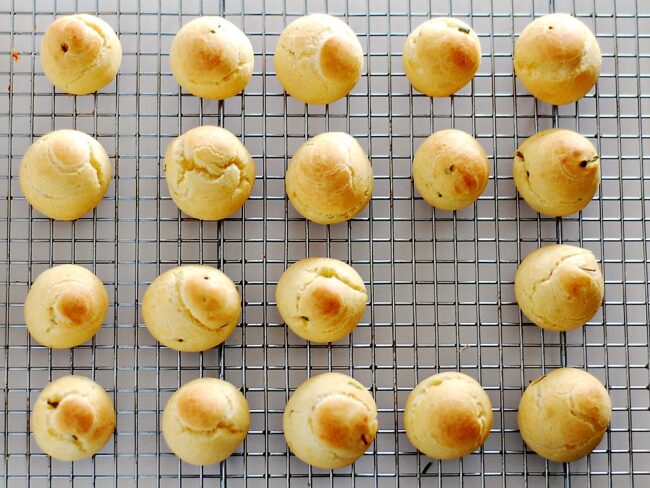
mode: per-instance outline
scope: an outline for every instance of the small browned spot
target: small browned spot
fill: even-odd
[[[363,434],[362,432],[361,437],[362,443],[366,446],[370,445],[369,444],[368,440],[364,432]]]
[[[551,25],[549,25],[548,28],[550,30],[552,30],[554,27]]]
[[[67,53],[69,49],[69,47],[67,43],[62,43],[60,47],[61,47],[61,50],[65,53]]]
[[[55,400],[48,400],[47,403],[50,407],[55,408],[57,408],[59,404],[59,402]]]
[[[178,338],[175,340],[180,343],[184,342],[184,339]]]
[[[524,159],[524,156],[522,152],[520,151],[516,151],[516,157],[522,159]]]
[[[468,34],[470,33],[470,29],[466,27],[460,26],[459,25],[458,30],[463,33]]]
[[[527,177],[530,177],[530,173],[531,172],[527,171],[526,172]]]
[[[73,434],[72,437],[72,438],[74,441],[78,441],[78,437],[77,436]]]
[[[452,164],[449,168],[450,173],[451,172],[454,172],[455,170],[455,165]]]
[[[580,164],[581,167],[585,168],[587,166],[588,162],[585,160],[583,160]]]
[[[438,192],[438,197],[441,198],[442,198],[443,194],[442,196],[442,193]]]
[[[303,320],[308,322],[310,320],[309,317],[305,316],[303,316],[299,317]]]
[[[207,280],[210,278],[207,276],[202,277],[205,279],[203,280]]]
[[[211,34],[215,34],[217,32],[213,29],[211,29],[210,32]]]

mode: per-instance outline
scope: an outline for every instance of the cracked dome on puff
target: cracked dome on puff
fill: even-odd
[[[183,265],[171,269],[158,276],[148,287],[143,298],[143,319],[150,333],[162,344],[178,351],[195,352],[208,350],[224,342],[235,329],[241,314],[241,298],[235,285],[229,277],[217,269],[209,266],[197,265]]]
[[[249,197],[255,182],[256,168],[252,157],[237,137],[229,131],[220,127],[206,125],[193,128],[173,140],[167,148],[164,160],[164,170],[169,191],[174,203],[184,212],[192,217],[203,220],[218,220],[228,217],[240,209]]]
[[[522,311],[534,324],[542,328],[555,331],[567,331],[581,326],[593,318],[601,307],[604,295],[604,281],[598,262],[591,251],[571,245],[555,244],[544,246],[532,252],[522,261],[515,275],[515,296]]]
[[[22,192],[33,207],[46,216],[58,220],[76,220],[95,208],[99,203],[108,189],[112,175],[112,168],[106,151],[94,138],[80,131],[64,129],[51,132],[40,137],[29,147],[21,161],[19,175]]]
[[[303,143],[291,159],[285,175],[285,182],[288,198],[295,209],[306,218],[320,224],[335,224],[351,219],[362,211],[368,204],[372,196],[374,184],[372,167],[367,155],[356,139],[348,134],[340,132],[327,132],[318,135]]]
[[[318,342],[331,342],[336,341],[348,335],[356,328],[366,309],[367,295],[363,279],[352,267],[341,261],[330,258],[307,258],[292,264],[281,276],[276,289],[276,299],[279,313],[289,328],[303,339]]]
[[[183,26],[175,36],[171,44],[169,60],[172,73],[179,85],[195,96],[210,99],[221,100],[233,96],[242,91],[251,79],[254,63],[254,54],[252,46],[246,35],[236,26],[224,18],[216,16],[204,16],[193,20]]]

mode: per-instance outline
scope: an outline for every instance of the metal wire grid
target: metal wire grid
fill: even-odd
[[[5,325],[0,352],[4,385],[0,395],[4,486],[197,486],[204,483],[237,486],[583,486],[647,486],[650,479],[650,420],[648,386],[648,236],[646,187],[648,179],[647,125],[650,54],[650,4],[643,0],[532,1],[460,0],[436,2],[244,0],[216,3],[179,0],[3,1],[0,7],[0,199],[0,223],[7,239],[0,242],[0,306]],[[348,372],[371,388],[379,407],[380,433],[368,453],[353,466],[333,473],[309,468],[287,452],[281,429],[282,410],[290,393],[309,375],[330,370]],[[526,450],[517,432],[516,409],[523,386],[543,372],[564,365],[584,367],[608,384],[615,409],[610,431],[592,456],[570,465],[549,464]],[[182,262],[216,265],[237,282],[245,302],[242,324],[224,346],[202,354],[179,354],[158,345],[147,332],[138,309],[145,287],[162,271]],[[257,163],[258,175],[252,198],[238,215],[218,223],[198,222],[181,215],[171,201],[161,177],[160,157],[171,138],[201,123],[222,125],[240,135]],[[96,136],[111,155],[116,179],[95,213],[73,223],[53,222],[34,212],[22,196],[17,181],[19,161],[34,137],[69,126]],[[343,16],[359,36],[366,54],[366,74],[350,96],[326,108],[307,107],[285,96],[274,75],[272,53],[280,31],[292,18],[317,10]],[[350,131],[368,149],[377,179],[370,208],[349,223],[328,227],[305,223],[287,203],[282,181],[288,159],[305,139],[326,130]],[[603,52],[603,71],[597,89],[577,104],[557,109],[536,102],[513,79],[511,57],[514,38],[533,16],[554,10],[575,13],[595,31]],[[513,278],[517,264],[529,251],[547,242],[573,242],[593,250],[601,260],[606,282],[605,307],[586,328],[564,334],[545,333],[524,321],[514,301]],[[560,219],[541,218],[517,198],[511,176],[511,156],[520,142],[534,132],[552,126],[572,128],[592,138],[602,155],[603,182],[597,197],[581,215]],[[285,266],[307,255],[327,255],[349,261],[364,277],[371,297],[367,312],[352,338],[329,345],[310,345],[287,332],[274,306],[274,288]],[[435,462],[417,454],[403,433],[402,411],[406,396],[416,383],[433,372],[459,369],[480,380],[494,404],[495,425],[483,449],[459,461]],[[199,469],[179,462],[163,442],[158,426],[164,402],[179,385],[198,376],[219,376],[243,388],[252,409],[252,429],[243,447],[223,464]],[[117,432],[102,452],[90,460],[72,464],[52,461],[34,445],[27,417],[39,391],[53,378],[73,372],[96,378],[113,396],[118,414]],[[243,94],[218,104],[182,94],[170,73],[167,54],[172,37],[182,24],[199,14],[222,14],[245,30],[256,52],[255,76]],[[111,294],[108,321],[92,342],[69,351],[51,351],[31,341],[22,321],[22,304],[31,281],[48,267],[71,261],[95,270]],[[80,11],[98,13],[118,31],[125,55],[118,79],[95,96],[71,97],[53,90],[39,65],[38,48],[43,31],[56,15]],[[433,101],[411,91],[401,65],[400,51],[407,33],[427,17],[450,14],[471,22],[481,39],[484,59],[475,81],[452,98]],[[456,213],[432,211],[413,190],[409,170],[414,150],[432,130],[455,127],[475,134],[489,153],[493,178],[477,205]]]

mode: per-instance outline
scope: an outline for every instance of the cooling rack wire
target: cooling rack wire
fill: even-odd
[[[0,314],[5,322],[0,337],[2,459],[0,473],[3,486],[396,486],[631,486],[650,487],[649,337],[648,222],[650,75],[650,3],[646,0],[466,0],[442,1],[336,0],[240,0],[213,2],[194,0],[1,0],[0,13]],[[378,403],[380,430],[374,445],[354,466],[334,472],[312,469],[288,454],[281,427],[282,410],[290,393],[306,378],[321,371],[344,371],[370,387]],[[611,429],[591,457],[568,465],[549,464],[526,450],[517,431],[516,410],[522,389],[534,376],[564,365],[585,368],[608,385],[614,406]],[[216,265],[237,282],[244,300],[242,323],[224,346],[201,354],[180,354],[156,344],[144,326],[139,310],[144,290],[157,274],[179,263]],[[160,158],[171,138],[198,124],[220,124],[240,136],[257,163],[257,179],[251,199],[240,213],[219,223],[194,221],[178,213],[161,178]],[[59,128],[77,128],[97,137],[111,155],[116,177],[97,211],[73,223],[53,222],[32,211],[20,192],[17,175],[21,157],[35,137]],[[348,223],[330,227],[306,223],[287,203],[282,180],[288,159],[306,138],[327,130],[349,131],[369,152],[377,179],[370,208]],[[364,75],[350,96],[327,107],[306,106],[286,96],[274,75],[273,50],[282,29],[292,18],[319,10],[343,17],[358,34],[366,54]],[[555,108],[536,102],[512,77],[513,39],[534,16],[555,10],[573,13],[594,29],[603,53],[603,70],[596,90],[576,104]],[[514,301],[513,276],[520,259],[543,243],[570,242],[591,249],[601,261],[606,283],[605,307],[585,328],[564,334],[546,333],[524,321]],[[305,256],[332,256],[351,263],[365,279],[371,303],[352,337],[330,345],[309,345],[286,331],[274,305],[274,286],[287,265]],[[461,370],[480,380],[494,404],[494,428],[483,449],[459,461],[435,462],[416,453],[403,432],[402,410],[408,393],[425,376],[444,370]],[[541,217],[517,198],[511,175],[511,157],[519,143],[534,132],[549,127],[567,127],[588,136],[600,150],[603,174],[600,192],[581,214],[561,219]],[[177,386],[198,376],[217,376],[242,387],[252,408],[251,432],[243,446],[225,463],[200,469],[181,463],[168,449],[159,432],[161,409]],[[72,372],[92,377],[108,389],[118,412],[117,434],[95,458],[74,464],[52,461],[39,450],[29,433],[29,407],[49,380]],[[91,344],[52,352],[30,340],[23,323],[22,306],[29,285],[44,269],[70,261],[93,269],[110,289],[110,308],[106,323]],[[183,94],[171,75],[167,55],[172,37],[182,24],[200,14],[222,14],[248,33],[255,50],[255,73],[244,93],[220,103]],[[118,79],[94,96],[72,97],[54,91],[41,69],[37,50],[44,30],[56,15],[77,12],[97,13],[117,30],[125,53]],[[452,98],[433,100],[411,91],[401,65],[401,49],[407,33],[427,17],[447,14],[469,21],[481,38],[483,57],[476,79]],[[486,192],[475,205],[456,213],[433,211],[413,190],[409,170],[414,149],[434,130],[452,127],[474,133],[489,154],[492,175]]]

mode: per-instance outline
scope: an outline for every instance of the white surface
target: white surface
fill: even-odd
[[[70,486],[190,486],[222,484],[245,486],[316,486],[433,486],[587,486],[648,486],[650,467],[650,421],[648,387],[648,203],[646,199],[648,114],[650,36],[650,4],[644,0],[555,1],[555,10],[575,12],[595,30],[604,55],[599,88],[577,104],[556,109],[535,101],[513,78],[511,56],[514,37],[533,17],[550,11],[548,0],[431,2],[413,1],[329,2],[329,13],[347,16],[365,49],[367,70],[350,97],[325,108],[309,107],[285,97],[273,73],[273,48],[284,25],[299,14],[326,10],[323,1],[228,1],[225,14],[249,34],[256,53],[255,75],[243,94],[221,104],[182,94],[170,73],[167,54],[172,37],[182,23],[201,13],[220,13],[218,2],[182,1],[176,0],[4,1],[0,6],[0,231],[0,245],[0,313],[6,325],[0,337],[0,366],[5,387],[0,393],[1,452],[0,475],[7,486]],[[380,409],[380,432],[370,451],[354,467],[331,473],[309,468],[287,452],[281,430],[282,411],[289,392],[309,375],[331,369],[350,373],[372,389]],[[525,450],[516,426],[516,410],[522,387],[544,371],[564,364],[586,368],[609,385],[615,410],[611,429],[592,457],[567,466],[548,464]],[[201,354],[179,354],[157,345],[144,326],[139,309],[145,288],[158,273],[178,263],[214,264],[235,279],[245,300],[243,323],[223,347]],[[241,213],[221,223],[200,223],[180,215],[167,193],[159,162],[171,137],[201,123],[220,124],[240,135],[257,163],[258,177],[252,197]],[[75,127],[99,138],[115,164],[116,178],[96,213],[74,223],[53,222],[30,210],[20,191],[17,177],[20,160],[33,138],[54,129]],[[368,149],[377,178],[370,208],[351,222],[328,228],[304,222],[287,203],[282,180],[287,160],[303,140],[328,129],[350,131]],[[542,332],[522,318],[514,301],[512,280],[519,259],[544,242],[572,242],[592,249],[603,262],[606,284],[606,305],[586,328],[561,335]],[[365,278],[372,302],[360,326],[349,339],[329,346],[309,346],[284,328],[274,304],[274,286],[287,264],[308,255],[330,255],[350,262]],[[457,368],[480,380],[494,403],[495,424],[483,450],[460,461],[437,463],[417,454],[404,435],[401,410],[412,386],[432,372]],[[582,214],[561,219],[541,218],[517,198],[511,176],[512,153],[527,136],[551,125],[575,129],[595,141],[602,155],[603,180],[600,193]],[[181,463],[170,453],[159,432],[160,411],[178,385],[202,375],[222,377],[243,388],[253,410],[251,432],[244,447],[224,464],[200,469]],[[119,412],[117,434],[96,458],[72,464],[48,460],[29,435],[28,413],[40,390],[53,378],[72,372],[92,376],[109,390]],[[111,306],[106,323],[93,342],[69,351],[49,351],[30,340],[22,320],[22,304],[30,282],[49,265],[74,261],[95,270],[110,290]],[[117,30],[125,51],[119,78],[96,95],[74,98],[54,91],[39,66],[38,47],[44,30],[54,17],[55,13],[97,12]],[[432,100],[411,92],[401,65],[401,46],[410,29],[430,16],[451,14],[470,22],[481,37],[483,61],[476,79],[452,99]],[[456,214],[434,211],[413,192],[409,169],[414,150],[431,131],[452,126],[476,134],[490,156],[492,179],[478,204]],[[11,61],[11,48],[21,53],[20,62]]]

